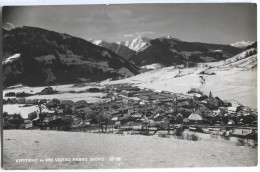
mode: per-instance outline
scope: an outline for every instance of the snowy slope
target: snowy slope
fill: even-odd
[[[201,90],[208,95],[211,90],[213,96],[217,96],[224,100],[235,100],[245,105],[249,106],[253,108],[257,108],[257,72],[256,67],[257,63],[257,59],[256,55],[248,56],[250,57],[243,56],[244,52],[239,55],[229,59],[229,62],[225,61],[218,62],[214,63],[213,67],[204,66],[202,65],[198,67],[181,69],[175,69],[175,67],[167,67],[147,72],[122,80],[109,83],[133,83],[140,87],[148,88],[156,90],[160,89],[161,90],[169,91],[177,93],[185,93],[192,88],[197,88]],[[215,75],[210,75],[206,73],[215,73]],[[204,70],[204,74],[200,73]],[[104,84],[107,82],[103,82]]]
[[[253,48],[246,50],[242,52],[235,56],[225,60],[222,60],[217,62],[205,63],[199,63],[198,66],[204,66],[217,67],[221,67],[230,68],[239,67],[249,69],[253,68],[257,65],[257,61],[256,48]]]
[[[158,63],[154,63],[154,64],[142,66],[139,68],[148,69],[153,69],[151,70],[162,68],[163,66],[162,65]]]
[[[20,58],[20,55],[22,54],[15,54],[3,60],[2,62],[3,66],[5,64],[11,63],[15,61]]]

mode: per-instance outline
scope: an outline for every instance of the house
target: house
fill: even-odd
[[[37,113],[36,112],[32,112],[28,114],[28,118],[29,120],[33,120],[33,119],[37,118]]]
[[[230,121],[229,119],[227,124],[230,125],[235,125],[235,122],[234,121],[230,119]]]
[[[29,129],[33,127],[32,121],[30,120],[26,120],[24,121],[25,127],[25,129]]]
[[[121,94],[127,97],[132,97],[134,93],[131,91],[123,90],[122,92],[121,90]]]
[[[229,114],[236,113],[237,109],[237,107],[229,107],[228,106],[227,111]]]
[[[74,107],[77,109],[83,108],[88,106],[87,102],[84,100],[80,100],[74,103]]]
[[[223,105],[224,107],[228,107],[232,106],[232,103],[225,101],[223,101]]]
[[[47,87],[43,89],[40,93],[41,95],[54,94],[58,92],[56,91],[54,91],[52,87]]]
[[[140,113],[135,113],[130,116],[136,119],[139,119],[144,115]]]
[[[118,121],[119,117],[115,116],[114,117],[113,116],[111,120],[114,121]]]
[[[189,119],[188,118],[184,118],[183,120],[183,124],[186,125],[190,124],[189,123]]]
[[[18,100],[17,98],[17,103],[20,104],[25,104],[26,99],[24,98],[19,98]]]
[[[88,91],[91,92],[95,93],[96,92],[100,92],[101,91],[100,88],[99,88],[91,87],[93,88],[89,88]]]
[[[197,99],[200,101],[203,101],[208,99],[208,96],[207,95],[203,95]]]
[[[126,113],[125,112],[122,116],[122,120],[125,121],[130,121],[132,118],[130,114]]]
[[[93,114],[93,112],[91,108],[87,107],[83,107],[83,108],[76,109],[76,112],[81,113],[88,114],[92,115],[90,114]]]
[[[121,121],[115,121],[114,128],[116,129],[121,127]]]
[[[177,124],[182,124],[183,122],[183,116],[180,112],[176,117],[176,120]]]
[[[127,86],[124,86],[116,88],[120,91],[126,90],[127,91],[140,91],[140,88],[136,87]]]
[[[71,100],[62,100],[60,104],[62,105],[60,106],[66,107],[70,107],[74,105],[74,102]]]
[[[52,109],[50,108],[55,108],[59,105],[59,101],[55,101],[51,100],[52,101],[48,101],[45,105],[47,108]]]
[[[164,104],[169,102],[173,102],[175,100],[172,98],[167,98],[165,99],[159,99],[160,103],[160,104]]]
[[[160,116],[155,115],[157,116],[153,119],[155,124],[155,125],[159,124],[164,121],[164,119],[165,117],[158,115]]]
[[[224,102],[218,97],[213,97],[211,91],[208,98],[208,104],[210,108],[215,108],[221,106],[225,105],[224,104]]]
[[[189,124],[192,125],[199,125],[203,124],[203,119],[200,114],[199,112],[194,112],[188,117],[189,121]]]

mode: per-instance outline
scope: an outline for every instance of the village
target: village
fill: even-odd
[[[144,88],[140,88],[131,84],[112,84],[101,87],[96,83],[84,91],[76,92],[73,94],[79,94],[83,92],[99,93],[100,92],[106,93],[99,102],[89,103],[83,99],[78,101],[53,99],[49,100],[43,99],[26,99],[26,97],[33,95],[23,92],[18,93],[8,92],[4,95],[11,98],[3,99],[3,104],[21,104],[24,106],[29,106],[36,105],[39,109],[29,114],[27,119],[22,118],[20,114],[13,114],[3,113],[3,129],[30,129],[53,130],[76,131],[102,133],[116,133],[123,134],[125,130],[133,134],[153,135],[158,131],[167,131],[167,134],[178,135],[179,131],[188,130],[196,132],[225,131],[222,135],[227,131],[231,131],[232,136],[243,137],[247,137],[256,140],[257,132],[257,112],[234,101],[223,101],[218,97],[214,97],[211,91],[208,96],[198,89],[192,88],[185,94],[180,94],[158,90],[153,90]],[[54,95],[60,93],[51,87],[46,87],[37,95]]]

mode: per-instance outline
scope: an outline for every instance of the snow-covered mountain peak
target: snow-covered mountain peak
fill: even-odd
[[[135,51],[137,51],[141,49],[146,43],[150,41],[150,38],[144,37],[140,35],[139,36],[132,40],[127,41],[118,43],[124,45],[127,47]]]
[[[244,48],[248,46],[253,44],[255,42],[249,41],[240,41],[236,42],[229,45],[240,48]]]
[[[96,40],[92,38],[91,38],[89,39],[88,40],[88,41],[96,45],[100,45],[102,42],[102,40]]]

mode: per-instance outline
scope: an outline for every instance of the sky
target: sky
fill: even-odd
[[[24,26],[33,26],[68,34],[86,39],[90,38],[112,42],[131,40],[139,36],[145,36],[151,38],[155,38],[169,36],[180,39],[184,41],[228,44],[243,40],[248,41],[257,41],[257,13],[255,4],[228,4],[142,4],[108,5],[85,5],[63,6],[25,6],[9,7],[7,6],[3,8],[3,27],[10,28]]]

